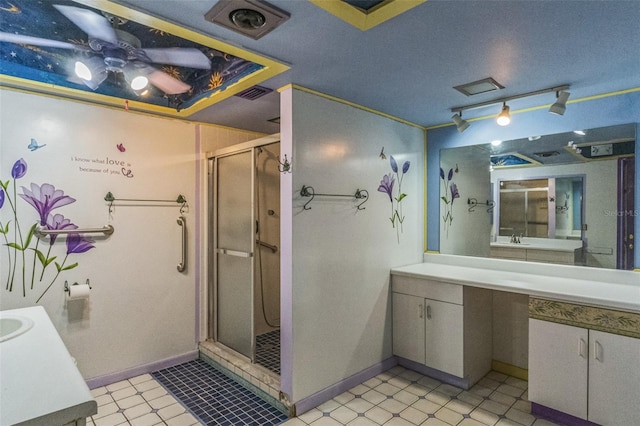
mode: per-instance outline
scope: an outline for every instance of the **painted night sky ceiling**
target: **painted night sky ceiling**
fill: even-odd
[[[175,112],[186,111],[200,101],[224,92],[239,81],[264,70],[268,66],[258,60],[248,60],[215,48],[223,43],[171,25],[150,17],[132,11],[131,17],[142,16],[148,22],[159,23],[153,28],[139,23],[130,18],[123,18],[73,1],[0,0],[0,71],[5,85],[13,85],[41,91],[48,85],[55,85],[64,95],[95,100],[95,94],[108,96],[106,103],[121,105],[126,100],[139,109],[159,107],[169,109]],[[98,66],[93,79],[83,81],[74,71],[77,60]],[[147,93],[143,90],[133,91],[130,85],[134,75],[144,75],[149,81]],[[182,38],[167,32],[166,27],[187,34],[189,38]],[[207,106],[214,102],[201,102]]]

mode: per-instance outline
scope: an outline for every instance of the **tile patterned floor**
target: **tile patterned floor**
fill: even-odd
[[[93,389],[91,392],[98,404],[98,413],[87,419],[87,425],[94,426],[112,426],[121,425],[144,426],[160,425],[177,426],[202,425],[193,415],[188,412],[185,407],[172,396],[149,374],[144,374],[130,379]]]
[[[278,329],[256,336],[256,363],[268,369],[278,375],[280,375],[280,330]]]
[[[218,425],[225,426],[248,425],[275,426],[287,420],[287,416],[230,378],[202,360],[199,359],[152,373],[153,377],[157,380],[173,395],[186,405],[193,414],[206,425]]]
[[[285,421],[282,426],[330,426],[334,425],[373,426],[413,426],[417,425],[434,426],[547,426],[555,424],[530,415],[530,404],[527,400],[527,382],[492,371],[470,390],[466,391],[443,383],[402,367],[397,366],[355,387],[296,418]],[[149,426],[158,425],[181,426],[205,425],[149,374],[133,378],[91,391],[98,402],[98,414],[89,419],[87,424],[91,426],[114,426],[118,425]],[[260,426],[264,424],[255,422],[250,424]]]
[[[284,426],[301,426],[305,425],[320,426],[348,425],[359,426],[413,426],[417,425],[432,426],[546,426],[555,424],[542,419],[538,419],[530,414],[531,406],[527,399],[527,382],[492,371],[468,391],[443,383],[400,366],[397,366],[357,386],[314,409],[284,423]]]

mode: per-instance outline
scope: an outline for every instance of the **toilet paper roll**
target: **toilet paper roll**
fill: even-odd
[[[69,286],[68,300],[88,299],[90,295],[90,286],[86,284],[80,284],[74,285]]]

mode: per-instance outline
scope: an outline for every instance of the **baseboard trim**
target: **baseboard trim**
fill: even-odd
[[[199,350],[195,350],[183,354],[131,368],[117,372],[91,378],[86,380],[87,386],[92,389],[110,384],[155,371],[198,359],[199,355]]]
[[[531,405],[531,414],[539,418],[563,425],[568,426],[599,426],[598,424],[565,413],[539,404],[532,402]]]
[[[501,373],[523,380],[528,381],[528,370],[523,368],[500,361],[496,360],[492,360],[492,370]]]
[[[327,401],[370,379],[383,372],[397,365],[398,361],[396,357],[390,357],[337,383],[326,388],[314,394],[295,402],[295,411],[294,415],[299,415],[314,408]]]
[[[416,372],[440,381],[447,384],[467,390],[472,386],[468,379],[458,377],[427,366],[398,356],[398,364]]]

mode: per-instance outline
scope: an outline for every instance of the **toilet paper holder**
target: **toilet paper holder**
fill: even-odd
[[[65,280],[64,286],[64,290],[66,293],[70,293],[70,287],[67,280],[66,282]],[[89,289],[93,289],[92,288],[90,284],[90,281],[91,280],[87,279],[85,284],[89,286]],[[72,284],[72,286],[77,285],[79,285],[80,284],[76,282]]]

